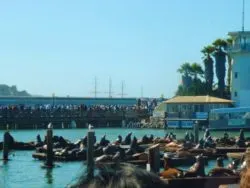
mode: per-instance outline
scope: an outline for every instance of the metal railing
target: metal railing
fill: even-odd
[[[250,52],[250,43],[245,43],[247,44],[236,44],[232,46],[227,50],[230,52],[242,52],[240,51],[245,52]]]

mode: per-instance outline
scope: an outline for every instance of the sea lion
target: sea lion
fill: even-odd
[[[167,139],[169,135],[167,132],[164,137],[164,139]]]
[[[110,141],[106,139],[106,135],[104,135],[101,139],[99,144],[100,146],[104,146],[104,147],[108,145],[110,142]]]
[[[230,163],[228,164],[227,168],[233,170],[237,170],[238,166],[240,163],[240,159],[236,159],[234,160]]]
[[[117,144],[121,144],[122,142],[122,136],[120,135],[118,135],[118,137],[115,143]]]
[[[117,151],[113,157],[112,156],[112,161],[116,163],[121,161],[121,154],[118,150],[118,153]]]
[[[118,147],[115,145],[109,145],[103,148],[103,153],[106,155],[113,155],[118,151]]]
[[[85,147],[87,147],[87,135],[83,138],[82,142]]]
[[[12,135],[8,132],[8,131],[4,133],[4,139],[6,143],[7,141],[7,144],[10,149],[13,148],[15,141]]]
[[[168,138],[172,140],[176,140],[176,135],[171,132],[170,133]]]
[[[84,149],[78,149],[80,150],[76,152],[76,156],[80,157],[81,156],[84,161],[87,157],[87,151],[84,147]],[[100,155],[99,154],[99,156],[100,156]]]
[[[216,146],[216,145],[211,136],[208,136],[205,141],[204,146],[204,148],[215,148]]]
[[[104,162],[108,162],[112,161],[113,156],[111,155],[103,155],[101,156],[96,158],[95,161],[97,163]]]
[[[235,145],[235,140],[234,139],[230,139],[229,134],[226,132],[224,132],[224,134],[222,138],[216,140],[216,142],[218,145],[225,146],[231,146]]]
[[[131,131],[125,138],[123,144],[126,145],[130,145],[131,141],[131,137],[132,133]]]
[[[216,167],[209,171],[208,175],[211,176],[216,177],[227,176],[231,176],[236,174],[233,171],[233,170],[226,168],[224,168],[223,159],[224,158],[219,157],[218,159],[217,157],[217,162]]]
[[[210,136],[210,132],[209,129],[206,129],[204,135],[204,140],[205,140]]]
[[[226,140],[230,139],[229,138],[229,134],[226,132],[224,132],[224,134],[223,138]]]
[[[139,153],[144,152],[144,149],[138,145],[137,139],[138,138],[134,137],[130,145],[130,147],[135,153]]]
[[[154,135],[152,133],[149,138],[149,143],[152,143],[154,140]]]
[[[132,156],[133,159],[136,160],[146,160],[144,161],[148,160],[148,154],[144,152],[142,153],[137,153]]]
[[[103,147],[99,147],[95,149],[94,152],[94,157],[98,157],[103,155],[104,154],[103,149]]]
[[[196,145],[195,148],[196,149],[204,149],[204,143],[205,143],[203,138],[201,138],[199,142],[200,143]]]
[[[65,147],[69,144],[68,143],[61,135],[58,139],[58,143],[59,142],[61,147]]]
[[[243,129],[240,130],[240,135],[238,139],[236,141],[236,145],[239,147],[246,147],[245,140],[246,142]]]
[[[144,135],[141,140],[140,142],[139,140],[139,144],[148,144],[150,141],[148,137],[146,136],[148,135]]]
[[[39,147],[43,145],[43,142],[42,142],[40,134],[39,133],[36,137],[36,147]]]
[[[177,176],[182,176],[180,175],[184,172],[183,171],[178,169],[171,166],[169,162],[169,158],[165,156],[164,157],[164,171],[160,172],[160,176],[163,178],[169,179],[179,177]]]
[[[194,144],[195,140],[193,133],[191,131],[190,136],[190,140],[192,144],[193,142]]]
[[[205,175],[205,165],[204,160],[202,155],[198,155],[196,158],[196,162],[193,166],[192,165],[188,171],[184,173],[184,177],[195,177],[199,176],[204,177]]]
[[[184,140],[186,141],[190,141],[189,133],[187,131],[185,134]]]
[[[41,143],[42,142],[40,134],[39,133],[36,137],[37,143]]]

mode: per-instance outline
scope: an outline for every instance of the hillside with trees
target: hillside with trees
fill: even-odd
[[[18,91],[16,86],[9,86],[4,84],[0,84],[0,96],[32,96],[29,93],[24,90],[22,91]]]

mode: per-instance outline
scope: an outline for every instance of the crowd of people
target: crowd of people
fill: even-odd
[[[0,118],[6,117],[10,118],[21,117],[46,117],[67,116],[74,117],[83,116],[89,113],[93,112],[98,114],[99,113],[112,112],[110,113],[129,112],[135,112],[148,113],[149,111],[147,107],[148,106],[140,106],[134,105],[134,106],[112,105],[94,105],[88,106],[83,104],[79,105],[53,105],[47,104],[49,105],[16,105],[0,106]]]

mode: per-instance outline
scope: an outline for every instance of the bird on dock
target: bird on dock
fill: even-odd
[[[88,126],[89,131],[90,130],[94,128],[95,127],[90,124]]]
[[[52,129],[53,127],[52,123],[49,123],[48,125],[48,129]]]

